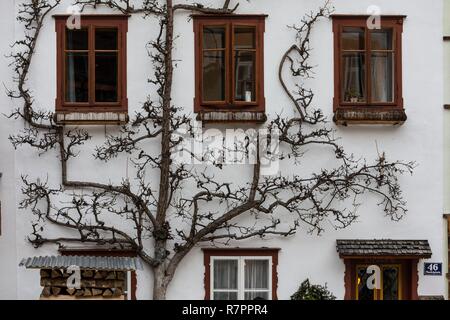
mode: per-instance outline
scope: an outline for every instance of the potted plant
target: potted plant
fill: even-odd
[[[356,103],[359,102],[360,96],[359,92],[353,88],[346,91],[346,100],[352,102],[352,103]]]

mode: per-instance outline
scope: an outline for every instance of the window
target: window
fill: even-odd
[[[418,264],[420,257],[413,256],[397,257],[393,256],[379,257],[368,257],[353,258],[344,257],[345,269],[345,300],[414,300],[418,299],[417,289],[418,283]],[[367,280],[374,274],[368,271],[368,266],[378,266],[380,269],[380,279],[381,281],[379,289],[370,289],[367,285]]]
[[[379,267],[381,272],[380,274],[381,286],[379,290],[373,290],[368,288],[367,285],[369,278],[372,274],[367,274],[367,269],[370,265],[358,265],[356,268],[356,300],[401,300],[401,272],[402,268],[401,265],[392,265],[382,264],[377,266]]]
[[[278,249],[204,249],[206,274],[205,281],[205,298],[213,300],[265,300],[276,299],[276,288],[277,280],[276,269],[278,261]]]
[[[92,120],[99,119],[105,120],[105,114],[126,113],[127,109],[126,78],[126,43],[127,23],[128,15],[82,15],[81,20],[81,29],[70,29],[66,27],[67,16],[55,16],[57,36],[57,90],[56,109],[57,113],[93,113]],[[89,117],[85,115],[81,119],[88,121]],[[103,113],[103,117],[94,116],[98,113]],[[119,119],[113,116],[112,120]]]
[[[381,21],[381,27],[377,29],[369,29],[367,25],[367,16],[350,16],[334,15],[333,19],[335,66],[335,96],[334,101],[335,121],[337,116],[345,118],[336,120],[355,120],[371,122],[401,122],[407,119],[403,109],[402,86],[402,42],[403,16],[382,16]],[[345,119],[346,115],[351,117],[358,116],[354,119]]]
[[[206,112],[265,112],[263,60],[263,48],[265,15],[225,15],[221,16],[201,15],[194,15],[196,69],[195,112],[199,113]]]

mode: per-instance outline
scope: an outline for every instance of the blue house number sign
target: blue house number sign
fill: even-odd
[[[424,263],[424,275],[438,276],[442,276],[442,263]]]

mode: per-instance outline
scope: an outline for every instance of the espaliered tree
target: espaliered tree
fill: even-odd
[[[312,146],[328,147],[336,163],[335,168],[325,169],[310,175],[261,175],[261,159],[259,146],[255,163],[247,166],[251,172],[251,180],[241,185],[216,179],[214,173],[227,167],[214,161],[200,169],[194,165],[174,162],[171,156],[183,143],[184,138],[176,133],[182,129],[192,133],[193,119],[179,107],[173,105],[172,100],[174,69],[174,19],[179,11],[208,14],[235,14],[238,9],[238,2],[233,7],[228,0],[216,9],[198,4],[177,4],[172,0],[144,0],[139,8],[129,0],[79,0],[74,3],[84,8],[105,6],[126,14],[136,14],[153,23],[159,23],[160,31],[149,45],[149,62],[155,71],[150,83],[156,87],[156,96],[150,96],[128,123],[106,138],[104,143],[96,148],[94,157],[107,165],[121,155],[130,157],[134,166],[133,179],[124,178],[118,184],[68,179],[69,168],[92,135],[84,128],[68,128],[54,122],[54,114],[36,105],[31,89],[27,82],[42,27],[49,13],[60,4],[60,0],[28,0],[21,5],[18,18],[25,28],[25,38],[14,43],[14,51],[11,55],[16,87],[7,94],[21,103],[9,117],[23,120],[25,125],[21,132],[9,137],[14,147],[29,145],[39,153],[55,153],[55,167],[59,167],[60,185],[54,187],[47,181],[22,176],[23,182],[21,208],[30,210],[35,218],[29,240],[36,248],[48,243],[59,244],[73,243],[109,245],[131,248],[153,271],[153,299],[165,299],[168,287],[180,263],[192,249],[201,244],[225,245],[246,239],[293,235],[301,224],[308,226],[310,232],[323,232],[325,223],[330,223],[336,228],[346,228],[357,218],[358,197],[371,192],[380,198],[380,205],[386,216],[398,221],[407,211],[398,180],[399,175],[412,172],[415,163],[398,161],[389,162],[383,154],[372,162],[346,154],[319,108],[312,109],[314,94],[306,85],[314,67],[309,62],[311,53],[310,40],[314,24],[332,11],[329,3],[306,15],[297,26],[292,26],[295,42],[280,59],[279,79],[294,108],[296,116],[287,118],[278,115],[270,117],[266,124],[268,140],[276,130],[280,145],[279,153],[272,155],[277,160],[292,166],[294,172],[306,172],[297,168]],[[57,237],[48,237],[47,225],[57,225],[59,230],[70,229]],[[152,143],[159,146],[159,152],[152,153],[142,145]],[[296,91],[289,90],[288,81],[282,77],[287,74],[295,85]]]

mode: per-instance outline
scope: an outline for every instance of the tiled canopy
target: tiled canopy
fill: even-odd
[[[341,257],[366,257],[397,256],[399,257],[404,256],[412,256],[420,258],[431,258],[432,252],[428,240],[337,240],[337,251]]]

